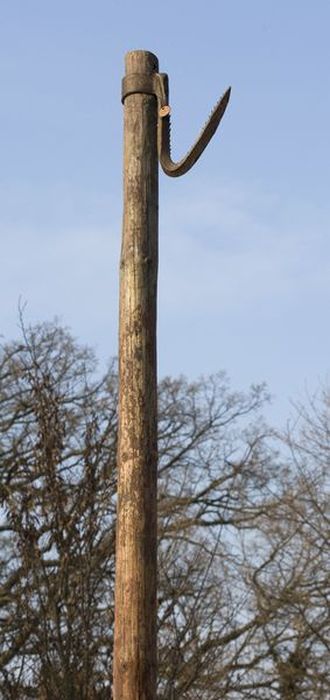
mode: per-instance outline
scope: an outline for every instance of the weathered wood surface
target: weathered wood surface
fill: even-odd
[[[155,95],[137,94],[127,95],[124,104],[124,214],[120,274],[119,366],[120,386],[119,409],[118,486],[116,561],[114,660],[114,700],[156,700],[156,573],[157,551],[156,546],[157,410],[156,334],[157,271],[158,265],[158,167],[157,144],[157,101]],[[158,61],[154,55],[145,51],[133,51],[126,55],[126,75],[158,72]]]

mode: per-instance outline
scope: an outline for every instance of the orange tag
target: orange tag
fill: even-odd
[[[162,106],[159,110],[159,115],[161,118],[165,117],[169,115],[171,111],[170,106],[166,105],[164,106]]]

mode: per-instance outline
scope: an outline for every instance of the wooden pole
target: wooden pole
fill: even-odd
[[[158,255],[158,157],[165,173],[175,177],[186,173],[199,158],[219,125],[229,100],[230,88],[219,100],[197,140],[182,160],[177,163],[172,161],[170,151],[170,109],[168,105],[168,82],[166,74],[158,74],[158,59],[152,53],[145,51],[131,51],[126,56],[126,73],[123,83],[124,123],[124,209],[121,259],[119,339],[119,384],[118,492],[116,545],[115,625],[114,644],[114,700],[156,700],[156,670],[157,652],[156,636],[157,506],[157,382],[156,359],[156,310]]]
[[[156,507],[157,447],[156,309],[158,254],[158,166],[157,143],[157,100],[155,95],[134,91],[124,98],[124,206],[123,231],[120,272],[119,369],[120,388],[119,393],[118,490],[116,556],[114,663],[114,700],[156,700],[156,556],[157,518]],[[126,56],[126,78],[141,87],[142,83],[158,71],[158,60],[152,53],[145,51],[131,51]]]

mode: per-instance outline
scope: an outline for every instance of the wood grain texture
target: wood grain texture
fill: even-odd
[[[117,534],[116,545],[115,627],[114,650],[114,700],[156,700],[156,632],[157,512],[156,508],[157,470],[157,382],[156,359],[156,318],[158,251],[158,167],[157,144],[157,101],[154,95],[131,94],[124,100],[124,208],[122,245],[120,267],[119,371],[120,381],[119,414]],[[126,55],[126,75],[137,73],[151,73],[158,70],[158,61],[153,54],[143,51],[134,51]]]

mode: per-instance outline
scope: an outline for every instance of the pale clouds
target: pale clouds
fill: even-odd
[[[291,204],[289,196],[281,198],[279,194],[267,193],[249,185],[232,186],[219,184],[210,188],[203,188],[197,193],[190,194],[188,189],[179,199],[173,199],[162,215],[161,244],[163,256],[161,265],[164,303],[182,312],[189,307],[198,312],[205,308],[220,312],[234,311],[242,305],[253,313],[254,304],[264,303],[278,309],[281,305],[296,304],[306,296],[319,295],[321,305],[329,293],[329,245],[328,228],[318,212],[302,203],[301,209]]]
[[[275,399],[271,417],[283,421],[290,410],[289,398],[296,395],[306,382],[313,388],[329,371],[329,355],[330,333],[328,324],[330,243],[328,232],[329,211],[320,209],[312,202],[294,201],[290,193],[266,191],[261,183],[226,183],[220,182],[195,188],[188,182],[177,195],[168,200],[162,211],[160,287],[160,373],[171,373],[173,365],[190,375],[226,369],[236,385],[243,387],[254,381],[266,381]]]
[[[25,305],[25,315],[28,322],[49,320],[56,316],[66,325],[71,327],[75,335],[95,348],[100,354],[109,356],[116,353],[118,295],[117,290],[117,275],[119,248],[119,236],[106,229],[78,229],[47,230],[43,232],[24,229],[7,230],[5,235],[1,236],[3,241],[2,245],[4,266],[1,279],[1,314],[6,335],[14,335],[17,323],[17,310],[19,302]]]
[[[282,192],[266,192],[260,183],[202,183],[197,189],[193,178],[162,186],[160,226],[159,346],[160,375],[186,373],[189,377],[226,368],[237,387],[244,387],[252,381],[268,381],[272,393],[285,399],[296,394],[306,381],[312,386],[329,371],[328,352],[330,337],[327,321],[329,302],[329,237],[326,223],[330,212],[318,210],[312,203],[294,202]],[[94,348],[103,363],[117,351],[118,270],[121,226],[118,203],[115,215],[102,214],[108,225],[79,218],[74,225],[74,215],[65,226],[66,211],[57,220],[24,226],[24,221],[2,222],[1,231],[3,267],[0,288],[2,331],[9,338],[17,335],[17,309],[19,299],[27,303],[26,316],[28,321],[43,321],[58,316],[63,324],[71,327],[74,335]]]

